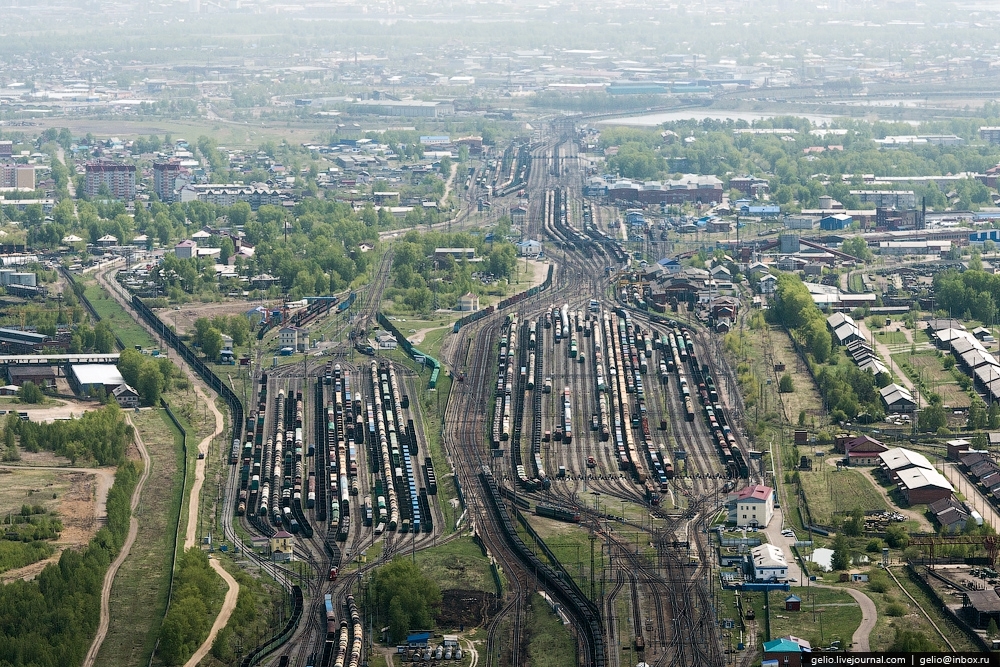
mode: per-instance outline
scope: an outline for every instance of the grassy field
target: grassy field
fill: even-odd
[[[888,508],[884,498],[860,472],[849,470],[839,470],[823,463],[816,466],[815,471],[800,471],[799,475],[813,521],[825,525],[832,525],[836,512],[838,517],[855,509],[867,510]]]
[[[489,561],[484,557],[480,548],[470,537],[463,537],[432,548],[419,551],[416,556],[416,561],[425,575],[440,583],[441,587],[467,590],[477,590],[493,593],[497,591],[491,574]]]
[[[894,360],[903,368],[905,363],[912,367],[928,389],[940,395],[943,404],[952,408],[969,408],[971,401],[968,392],[961,389],[951,372],[944,368],[942,359],[936,356],[933,351],[921,351],[914,355],[906,354],[894,355]]]
[[[86,283],[85,295],[103,322],[107,321],[126,347],[141,346],[145,349],[158,347],[157,345],[145,330],[115,301],[95,282]]]
[[[131,551],[118,573],[111,591],[110,604],[112,612],[107,636],[95,663],[96,667],[145,666],[154,648],[167,602],[176,524],[181,501],[181,467],[183,463],[180,434],[161,408],[133,414],[133,420],[150,454],[152,469],[145,486],[138,510],[139,532]]]
[[[961,630],[947,619],[918,584],[911,580],[905,568],[894,568],[893,573],[901,584],[902,590],[891,578],[885,577],[887,588],[885,593],[872,592],[869,588],[866,592],[875,602],[878,613],[878,620],[870,638],[872,651],[884,651],[890,646],[894,638],[896,627],[915,631],[926,637],[936,645],[939,650],[948,650],[947,646],[922,613],[904,594],[903,588],[912,595],[922,609],[928,613],[938,627],[942,630],[958,651],[976,651],[977,649]],[[889,616],[887,612],[891,604],[895,606],[894,613],[903,613],[899,616]]]
[[[549,519],[531,514],[527,516],[531,525],[569,574],[575,579],[582,590],[589,595],[591,574],[590,559],[591,540],[587,530],[578,525]],[[594,567],[595,593],[600,594],[601,580],[607,564],[603,555],[602,545],[599,540],[595,544]],[[544,556],[535,546],[534,540],[518,524],[519,532],[527,545],[535,549],[544,561]]]
[[[771,638],[777,638],[790,634],[807,640],[815,647],[830,645],[830,641],[839,640],[845,648],[851,641],[852,635],[861,623],[862,615],[860,607],[846,591],[813,587],[793,587],[789,592],[801,598],[801,612],[785,611],[784,599],[789,595],[781,591],[770,592],[771,616]],[[764,593],[743,593],[750,597],[758,619],[758,626],[763,633],[764,626]]]
[[[528,623],[525,629],[528,634],[528,663],[534,667],[572,667],[577,664],[575,643],[569,630],[551,610],[543,598],[537,594],[531,596]]]
[[[878,341],[888,345],[905,345],[910,341],[908,341],[905,334],[899,331],[877,331],[875,334]]]

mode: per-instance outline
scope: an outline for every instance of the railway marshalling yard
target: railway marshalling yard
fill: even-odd
[[[552,605],[572,630],[567,647],[575,664],[622,666],[641,659],[653,665],[723,663],[725,641],[713,614],[715,595],[705,535],[728,491],[750,476],[748,449],[728,403],[733,397],[728,371],[711,336],[681,313],[664,320],[617,304],[604,269],[623,260],[610,227],[581,199],[574,143],[550,142],[534,148],[527,176],[532,195],[528,234],[546,234],[561,250],[552,279],[445,336],[438,362],[451,389],[443,406],[428,383],[400,354],[370,358],[346,354],[269,369],[259,376],[244,438],[234,449],[227,498],[246,532],[268,536],[282,529],[295,534],[295,556],[318,574],[302,586],[304,617],[291,638],[275,655],[275,664],[355,664],[377,641],[350,619],[348,594],[359,594],[373,569],[396,555],[411,556],[472,537],[490,565],[496,594],[485,596],[481,630],[463,634],[464,662],[484,660],[489,665],[529,664],[535,630],[528,621],[537,605]],[[591,219],[588,230],[608,229],[588,244],[580,234],[582,215]]]

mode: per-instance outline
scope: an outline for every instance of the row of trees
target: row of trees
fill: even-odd
[[[830,195],[849,208],[863,208],[862,202],[850,190],[864,188],[860,175],[870,173],[880,176],[915,176],[955,174],[965,172],[981,173],[1000,162],[1000,148],[990,145],[966,145],[948,146],[916,145],[885,151],[871,140],[892,134],[913,134],[913,126],[891,123],[872,123],[844,120],[836,124],[848,133],[834,137],[813,135],[808,119],[787,117],[756,124],[792,130],[797,133],[781,135],[734,134],[733,130],[750,126],[744,122],[722,122],[714,120],[673,122],[665,125],[672,133],[661,137],[661,129],[611,128],[602,131],[601,148],[617,147],[617,153],[608,159],[609,169],[631,179],[663,179],[678,171],[715,175],[725,180],[731,174],[756,174],[769,180],[772,199],[788,210],[817,207],[819,196]],[[955,194],[950,198],[934,184],[906,186],[932,209],[941,210],[949,206],[963,210],[974,209],[990,203],[990,190],[975,179],[963,179],[948,187]],[[843,149],[804,154],[804,150],[811,147],[825,147],[833,142]]]
[[[70,459],[75,464],[78,460],[93,461],[100,465],[122,465],[125,460],[126,447],[134,441],[134,428],[126,423],[122,410],[114,403],[110,403],[101,409],[85,412],[79,419],[59,420],[49,423],[20,420],[14,412],[9,413],[5,427],[5,439],[7,430],[18,437],[21,449],[32,452],[45,450]]]
[[[208,634],[213,621],[210,611],[213,600],[218,597],[220,580],[210,566],[207,554],[196,546],[184,552],[180,559],[178,570],[175,576],[175,592],[161,626],[158,655],[165,665],[183,664],[197,649]]]
[[[795,337],[818,366],[813,369],[819,390],[834,421],[844,421],[857,418],[861,413],[874,422],[885,417],[878,389],[888,384],[892,379],[885,374],[875,376],[858,368],[852,364],[837,364],[838,356],[832,356],[834,343],[824,315],[815,304],[809,292],[798,276],[786,273],[779,276],[774,301],[768,315],[772,322],[782,325]]]
[[[166,356],[156,357],[145,355],[134,349],[124,349],[119,356],[118,368],[124,380],[139,393],[143,405],[155,406],[159,403],[162,393],[169,390],[175,377],[181,375],[179,370]]]
[[[954,318],[975,319],[989,325],[995,321],[1000,307],[1000,276],[980,270],[971,269],[961,273],[953,270],[938,272],[934,277],[934,298],[938,308],[947,310]]]
[[[140,476],[140,467],[133,461],[124,461],[119,467],[107,500],[108,522],[82,551],[71,549],[64,550],[57,564],[50,564],[32,581],[17,580],[0,587],[0,665],[15,667],[62,667],[81,663],[95,635],[100,615],[100,599],[105,572],[127,536],[131,513],[130,499]]]

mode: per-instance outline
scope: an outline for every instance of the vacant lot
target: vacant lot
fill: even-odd
[[[180,437],[164,410],[147,410],[133,416],[133,421],[149,451],[152,469],[145,486],[137,513],[139,532],[128,557],[120,568],[111,591],[110,604],[111,613],[109,630],[95,664],[117,667],[146,665],[155,644],[166,605],[172,562],[177,515],[180,506],[182,453],[180,447]]]
[[[148,333],[111,298],[111,297],[95,281],[86,283],[85,295],[102,321],[107,321],[125,346],[131,348],[138,345],[146,349],[157,346]]]
[[[771,618],[771,637],[776,638],[790,634],[808,640],[814,647],[829,646],[831,641],[838,640],[846,647],[862,620],[862,613],[859,605],[844,591],[813,587],[793,587],[789,593],[778,591],[770,592]],[[764,620],[764,593],[751,593],[752,602],[758,619]],[[785,599],[791,593],[801,598],[801,611],[785,611]]]
[[[825,525],[831,525],[843,519],[843,515],[857,509],[864,510],[883,510],[889,508],[884,498],[860,472],[852,470],[838,470],[831,466],[819,464],[814,471],[799,471],[799,475],[802,487],[806,495],[813,522]]]
[[[63,529],[58,540],[52,543],[57,551],[49,559],[21,568],[5,572],[0,580],[7,581],[19,578],[32,578],[40,572],[48,562],[56,562],[63,549],[83,547],[99,529],[96,515],[96,483],[94,474],[71,469],[61,470],[8,469],[0,469],[0,513],[18,512],[23,504],[40,505],[46,509],[57,513],[63,524]],[[113,476],[114,469],[108,469]]]
[[[528,645],[528,664],[538,667],[570,667],[577,665],[575,643],[569,630],[551,610],[549,606],[542,597],[536,594],[530,597],[529,623],[526,629]]]
[[[430,549],[421,550],[416,556],[416,561],[425,575],[438,582],[442,589],[455,589],[476,590],[495,593],[496,589],[490,570],[489,561],[484,557],[480,548],[471,538],[464,537]]]
[[[969,394],[960,387],[951,372],[944,369],[942,359],[936,356],[933,352],[919,352],[915,355],[906,354],[894,355],[894,360],[902,367],[902,363],[907,363],[915,370],[917,377],[921,378],[925,387],[941,396],[943,405],[957,409],[964,409],[969,407],[971,403]]]

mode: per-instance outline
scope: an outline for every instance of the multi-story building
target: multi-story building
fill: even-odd
[[[760,484],[748,486],[736,493],[729,495],[729,521],[735,523],[739,527],[756,527],[763,528],[767,526],[773,514],[774,508],[774,493],[772,488]]]
[[[679,179],[667,181],[663,183],[652,181],[644,183],[622,180],[608,186],[607,195],[611,202],[634,203],[649,205],[654,204],[678,204],[682,203],[717,204],[721,202],[723,193],[722,181],[711,175],[688,174]]]
[[[34,166],[30,165],[17,164],[9,160],[5,160],[0,163],[0,187],[5,188],[15,188],[31,190],[35,190],[35,170]]]
[[[986,127],[980,127],[979,130],[980,139],[992,144],[1000,144],[1000,127],[994,126],[990,126]]]
[[[0,158],[7,157],[11,157],[13,152],[13,144],[12,140],[0,140]]]
[[[173,159],[165,161],[153,163],[153,189],[161,202],[169,204],[174,202],[178,196],[175,193],[176,180],[180,174],[180,161]]]
[[[873,203],[878,208],[913,209],[916,205],[916,196],[913,190],[851,190],[850,194],[858,197],[861,203]]]
[[[286,202],[291,202],[290,195],[281,191],[267,188],[238,185],[226,185],[199,184],[186,186],[180,191],[179,200],[183,203],[196,200],[227,207],[239,202],[245,202],[249,204],[252,210],[257,210],[264,205],[282,206]]]
[[[735,176],[730,179],[728,186],[731,189],[735,189],[747,196],[756,198],[769,193],[769,182],[765,179],[759,178],[752,176]]]
[[[102,186],[106,186],[108,191],[114,198],[127,201],[135,199],[136,193],[136,167],[132,165],[108,162],[92,162],[85,165],[85,192],[90,197],[95,197],[100,194]]]

